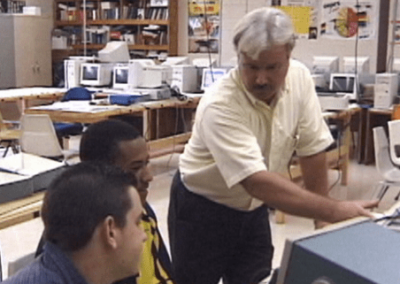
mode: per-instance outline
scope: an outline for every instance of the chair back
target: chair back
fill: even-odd
[[[17,273],[17,272],[31,263],[35,260],[35,254],[34,252],[23,256],[13,261],[10,261],[8,264],[8,276],[6,277],[9,277]]]
[[[21,115],[21,110],[18,104],[18,102],[14,101],[10,101],[12,102],[1,102],[0,105],[0,111],[2,114],[4,120],[8,122],[12,122],[15,123],[20,121]]]
[[[63,156],[63,153],[61,147],[57,138],[53,124],[49,116],[45,114],[24,114],[21,119],[21,125],[22,135],[20,141],[21,148],[22,152],[29,153],[45,157],[59,157]]]
[[[379,173],[383,176],[388,172],[394,168],[394,166],[390,158],[389,149],[389,145],[387,137],[384,128],[381,126],[373,128],[375,158],[376,167]]]
[[[0,131],[4,131],[7,130],[6,124],[5,124],[0,110]]]
[[[90,91],[85,88],[81,87],[76,87],[69,89],[64,96],[61,101],[81,100],[91,100],[92,98],[92,93],[94,93]]]
[[[388,122],[389,135],[390,155],[392,161],[395,165],[400,166],[400,120],[393,120]]]

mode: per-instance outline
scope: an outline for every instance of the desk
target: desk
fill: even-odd
[[[172,151],[180,150],[180,148],[175,149],[175,144],[185,143],[190,137],[192,113],[197,107],[200,97],[197,98],[191,98],[183,101],[173,98],[167,100],[153,101],[139,103],[129,106],[119,106],[115,105],[109,106],[102,106],[96,105],[90,106],[88,102],[82,101],[77,103],[86,104],[86,109],[75,110],[70,108],[70,104],[57,102],[58,106],[40,106],[26,109],[24,113],[35,114],[48,114],[53,121],[62,122],[94,123],[103,120],[119,116],[128,117],[143,116],[143,122],[142,126],[144,136],[149,142],[149,149],[159,151],[163,148],[168,148]],[[190,127],[183,130],[183,134],[177,135],[176,124],[169,113],[165,114],[163,119],[160,119],[160,109],[169,109],[173,110],[182,109],[189,109],[190,111],[185,115],[184,120],[189,120]],[[174,121],[162,129],[163,133],[160,134],[161,130],[159,126],[159,122],[172,121]],[[175,121],[180,116],[177,112]],[[159,154],[153,152],[152,157]]]
[[[333,112],[323,113],[324,118],[327,119],[341,122],[341,127],[343,132],[341,144],[340,148],[335,149],[327,152],[327,160],[329,168],[333,168],[338,165],[342,173],[341,185],[347,185],[348,179],[348,170],[349,158],[351,150],[352,140],[352,136],[350,128],[350,122],[353,115],[357,114],[361,114],[361,108],[357,105],[353,105],[348,109],[337,112]]]
[[[0,204],[0,229],[1,229],[20,223],[39,217],[43,201],[44,196],[44,192],[39,192],[27,197],[20,199]]]
[[[338,167],[342,172],[341,179],[341,185],[347,185],[348,181],[348,171],[349,159],[351,144],[351,132],[349,126],[351,118],[353,115],[361,113],[361,109],[358,105],[353,105],[348,109],[337,112],[324,112],[323,115],[325,119],[329,119],[342,122],[341,123],[344,131],[341,146],[327,152],[326,155],[327,164],[329,169],[336,168]],[[290,179],[296,183],[301,183],[302,174],[301,169],[299,164],[295,164],[290,166],[290,173],[283,173],[283,176]],[[275,222],[282,225],[285,221],[284,213],[278,210],[275,213]]]
[[[0,103],[3,102],[22,101],[22,109],[25,109],[28,105],[28,101],[33,100],[51,100],[53,101],[58,100],[64,96],[66,89],[58,88],[44,88],[36,87],[34,88],[22,88],[14,89],[0,90]]]
[[[371,108],[367,109],[366,116],[366,122],[365,137],[364,164],[368,164],[374,161],[373,139],[372,130],[374,127],[382,125],[387,129],[387,123],[391,118],[393,110],[391,109],[381,109]]]

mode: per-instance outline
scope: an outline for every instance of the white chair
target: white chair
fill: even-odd
[[[389,136],[390,152],[390,156],[392,161],[396,166],[400,167],[400,120],[393,120],[388,122]]]
[[[6,277],[9,277],[15,274],[21,269],[33,262],[35,258],[35,252],[31,253],[30,253],[8,263],[8,276]]]
[[[391,186],[395,186],[400,187],[400,169],[394,166],[391,160],[389,152],[389,145],[387,137],[384,128],[382,126],[373,128],[375,159],[376,167],[378,172],[382,176],[383,180],[379,182],[380,190],[377,197],[381,200],[386,192]],[[396,201],[399,197],[399,195],[396,195]]]
[[[52,122],[50,118],[47,114],[24,114],[21,119],[21,126],[22,134],[20,142],[22,152],[24,152],[41,156],[65,161],[75,156],[78,156],[78,151],[68,150],[63,150],[60,145]]]

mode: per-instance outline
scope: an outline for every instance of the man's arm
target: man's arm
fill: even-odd
[[[249,194],[256,198],[261,200],[266,204],[289,214],[321,220],[328,222],[337,222],[359,216],[373,217],[365,208],[372,208],[377,206],[378,201],[338,201],[324,197],[304,189],[291,182],[278,174],[266,171],[259,171],[243,180],[241,183],[245,188]]]
[[[319,195],[328,197],[329,195],[328,177],[327,176],[328,169],[326,159],[326,152],[321,152],[314,155],[304,157],[300,157],[299,160],[302,172],[302,176],[306,189]],[[330,223],[328,223],[318,220],[314,220],[314,224],[316,229],[321,228]]]

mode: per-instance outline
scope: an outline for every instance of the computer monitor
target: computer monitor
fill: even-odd
[[[189,58],[185,56],[175,56],[171,57],[167,57],[166,60],[160,65],[182,65],[189,64]]]
[[[347,284],[398,283],[399,277],[398,261],[399,257],[398,248],[400,244],[399,233],[384,227],[364,218],[357,218],[329,226],[327,228],[299,237],[286,240],[276,284],[295,284],[299,283],[316,284]]]
[[[370,73],[370,64],[370,60],[368,56],[363,56],[365,57],[343,57],[344,74],[345,73],[362,74],[366,74]],[[357,61],[357,71],[355,67]]]
[[[120,66],[115,66],[113,69],[113,88],[116,89],[127,89],[128,87],[128,83],[129,69],[128,65],[124,65]]]
[[[329,82],[331,72],[332,73],[338,73],[339,71],[339,57],[337,56],[313,56],[312,74],[314,74],[323,75],[327,83],[328,82]]]
[[[312,73],[315,74],[338,73],[339,71],[339,57],[337,56],[313,56],[313,60]]]
[[[99,60],[102,62],[128,62],[130,58],[129,53],[127,42],[123,41],[109,41],[103,49],[99,50],[98,55]]]
[[[358,77],[356,74],[338,73],[333,73],[331,74],[330,83],[330,90],[343,94],[348,94],[349,100],[358,100],[359,87],[358,86]]]
[[[81,85],[88,86],[107,86],[111,84],[112,65],[101,63],[83,63],[81,64],[80,81]]]
[[[210,87],[222,77],[227,73],[227,69],[219,68],[205,68],[204,70],[203,68],[202,82],[201,89],[204,90],[205,90]]]
[[[400,58],[394,58],[393,61],[392,68],[392,72],[395,73],[400,74]]]

